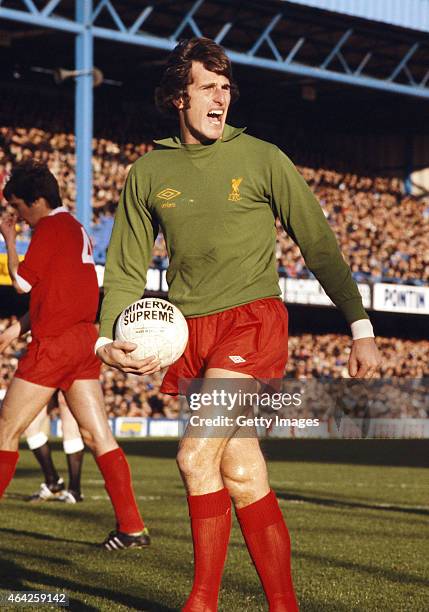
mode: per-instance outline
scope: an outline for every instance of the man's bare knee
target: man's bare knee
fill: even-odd
[[[16,445],[19,443],[19,439],[21,435],[22,435],[26,428],[25,424],[20,426],[20,424],[17,420],[10,417],[5,416],[4,412],[0,412],[0,449],[3,449],[7,447],[11,444]]]
[[[177,456],[177,463],[183,480],[189,494],[194,495],[199,495],[213,492],[223,488],[223,484],[220,473],[220,463],[223,450],[223,442],[220,440],[201,438],[184,438],[181,443],[180,449]]]
[[[91,441],[88,445],[95,455],[99,456],[119,447],[113,435],[110,430],[101,433],[97,432],[91,436],[92,446],[91,445]]]
[[[258,444],[256,440],[243,440],[238,439],[231,441],[222,459],[221,466],[221,471],[222,479],[237,507],[242,507],[256,501],[268,493],[269,489],[267,469],[265,461]]]
[[[188,448],[185,446],[180,449],[177,455],[176,460],[179,470],[183,478],[186,480],[192,477],[196,478],[202,474],[207,466],[203,456],[200,450]]]

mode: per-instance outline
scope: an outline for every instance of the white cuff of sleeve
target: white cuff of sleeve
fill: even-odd
[[[363,319],[355,321],[351,325],[351,329],[353,340],[356,340],[364,338],[373,338],[374,334],[372,325],[369,319]]]
[[[30,283],[29,283],[22,277],[19,274],[15,273],[15,280],[18,285],[23,292],[28,293],[32,290],[32,287]]]
[[[98,349],[107,344],[113,342],[113,340],[109,338],[105,337],[99,337],[95,344],[94,349],[95,354],[96,354]]]

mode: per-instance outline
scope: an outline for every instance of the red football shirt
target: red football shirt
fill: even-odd
[[[36,225],[29,248],[23,262],[19,264],[17,281],[27,291],[31,290],[30,303],[30,315],[32,335],[36,338],[59,335],[72,326],[81,322],[94,322],[96,317],[99,295],[98,285],[90,241],[83,227],[64,207],[54,209],[47,217],[43,217]]]

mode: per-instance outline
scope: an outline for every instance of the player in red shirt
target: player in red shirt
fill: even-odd
[[[15,245],[16,235],[15,227],[16,219],[3,220],[0,229],[6,243],[9,272],[17,292],[30,292],[30,315],[32,339],[27,352],[20,360],[17,371],[4,399],[0,415],[0,498],[12,479],[18,459],[18,445],[20,436],[48,402],[57,388],[61,389],[79,425],[84,440],[93,452],[115,511],[117,529],[110,534],[102,544],[109,550],[122,548],[148,546],[150,539],[141,517],[135,500],[128,463],[112,434],[107,419],[99,380],[100,364],[92,349],[98,334],[94,324],[98,306],[98,286],[89,238],[80,223],[62,205],[57,181],[45,165],[27,161],[16,166],[4,190],[4,196],[17,211],[19,216],[35,229],[25,260],[19,263]],[[152,372],[160,363],[145,360],[147,372]]]
[[[84,444],[77,423],[64,400],[59,401],[60,396],[58,392],[53,395],[50,402],[35,418],[26,430],[25,435],[29,447],[32,451],[40,466],[44,476],[44,480],[41,484],[39,490],[27,499],[31,502],[41,502],[51,500],[74,504],[83,500],[81,492],[81,471],[84,454]],[[63,448],[66,455],[68,472],[68,488],[65,489],[64,480],[59,475],[54,464],[49,442],[44,430],[45,421],[48,417],[48,408],[55,404],[59,405],[63,437]],[[22,329],[30,329],[29,312],[18,320],[13,321],[0,335],[0,355],[20,336]]]

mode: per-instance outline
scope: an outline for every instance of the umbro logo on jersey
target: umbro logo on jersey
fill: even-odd
[[[157,194],[156,197],[157,197],[163,200],[170,200],[175,197],[181,194],[181,192],[171,188],[166,188]]]
[[[229,358],[232,362],[237,364],[238,363],[244,363],[246,360],[242,357],[238,355],[231,355],[233,356],[229,356]]]

